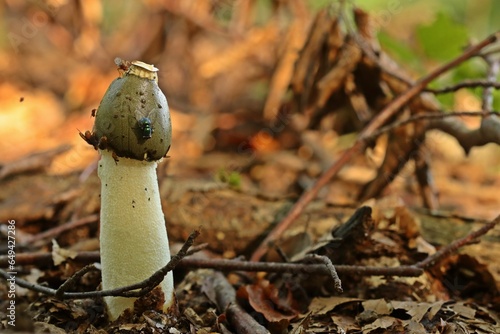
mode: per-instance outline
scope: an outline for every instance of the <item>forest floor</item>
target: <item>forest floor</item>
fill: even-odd
[[[499,122],[488,102],[488,88],[482,100],[467,90],[453,89],[456,115],[448,118],[430,90],[382,51],[370,28],[370,15],[354,10],[355,29],[342,26],[336,14],[306,12],[299,2],[275,7],[272,15],[291,14],[297,22],[282,26],[271,20],[259,26],[244,25],[248,10],[242,9],[228,31],[213,21],[209,7],[191,12],[165,0],[164,7],[146,6],[141,15],[147,18],[133,24],[118,17],[121,29],[105,35],[95,8],[82,13],[68,4],[53,8],[59,20],[39,25],[36,36],[20,43],[17,52],[3,54],[10,66],[0,65],[11,80],[0,83],[2,154],[0,170],[0,270],[33,285],[56,290],[84,266],[99,262],[100,181],[97,174],[98,152],[84,142],[77,132],[92,129],[95,111],[110,82],[121,74],[113,63],[114,55],[143,60],[160,68],[159,83],[169,102],[173,128],[173,146],[158,168],[160,194],[173,254],[177,253],[193,231],[201,231],[194,243],[195,252],[183,258],[174,271],[179,312],[175,318],[148,308],[148,294],[139,308],[113,322],[108,319],[102,298],[63,299],[2,280],[0,286],[0,329],[15,332],[64,333],[500,333],[500,143],[496,135],[477,138],[472,129],[496,132]],[[79,292],[100,290],[100,271],[93,270],[76,279],[69,291]],[[22,31],[23,18],[40,9],[33,5],[7,6],[13,31]],[[459,55],[467,62],[499,39],[499,33]],[[15,328],[9,307],[15,301]],[[431,80],[438,76],[437,69],[424,75]],[[15,248],[8,240],[15,230]],[[94,41],[106,41],[106,49]]]

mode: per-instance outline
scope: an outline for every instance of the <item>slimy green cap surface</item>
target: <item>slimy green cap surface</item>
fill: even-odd
[[[125,157],[140,160],[159,160],[167,154],[171,144],[171,123],[169,110],[166,98],[157,83],[157,73],[158,69],[151,65],[138,61],[134,61],[122,77],[116,79],[112,82],[104,96],[97,110],[94,131],[97,139],[104,143],[106,149],[113,151],[119,157]]]

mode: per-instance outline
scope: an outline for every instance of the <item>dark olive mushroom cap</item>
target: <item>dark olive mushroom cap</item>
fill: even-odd
[[[117,156],[149,161],[162,159],[167,153],[171,143],[171,123],[169,110],[166,98],[158,86],[156,78],[156,70],[152,65],[148,65],[141,62],[133,62],[129,70],[121,77],[114,80],[106,92],[98,108],[94,126],[94,133],[97,140],[104,144],[106,149],[113,151]],[[152,131],[151,136],[144,136],[144,130],[141,126],[140,120],[144,118],[150,119]]]

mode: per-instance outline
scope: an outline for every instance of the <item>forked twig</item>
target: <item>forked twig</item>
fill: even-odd
[[[468,244],[474,240],[485,234],[492,229],[498,224],[500,223],[500,214],[494,220],[482,227],[476,231],[470,233],[464,237],[457,240],[442,248],[434,254],[419,262],[415,266],[419,268],[425,269],[431,267],[444,258],[456,252],[460,248]]]

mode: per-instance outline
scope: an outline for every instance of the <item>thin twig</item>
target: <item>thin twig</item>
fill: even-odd
[[[15,279],[16,284],[27,289],[51,296],[57,297],[61,299],[75,299],[92,298],[108,296],[137,297],[143,296],[149,292],[160,283],[166,273],[172,270],[177,264],[181,267],[196,268],[209,268],[221,270],[230,270],[249,271],[256,272],[260,271],[282,273],[303,273],[332,276],[332,269],[322,264],[279,263],[261,262],[238,261],[219,259],[209,259],[183,258],[179,263],[175,256],[166,266],[147,279],[136,284],[111,290],[84,292],[64,292],[58,297],[58,290],[35,284],[29,282],[16,276],[11,276],[5,271],[0,269],[0,276],[6,279]],[[415,266],[383,267],[335,265],[336,272],[343,274],[366,276],[396,276],[415,277],[419,276],[423,273],[423,269]],[[161,275],[161,280],[158,281],[158,275]],[[176,256],[180,255],[180,251]],[[131,290],[141,289],[136,291]]]
[[[309,191],[304,192],[286,216],[266,237],[252,255],[251,260],[256,261],[260,260],[265,253],[269,250],[270,245],[276,241],[290,226],[300,215],[309,203],[316,197],[318,193],[343,167],[356,154],[363,151],[366,145],[366,139],[382,126],[403,106],[410,100],[421,92],[431,82],[439,76],[475,55],[485,47],[495,42],[500,39],[500,31],[489,36],[484,40],[476,45],[465,50],[463,54],[433,71],[429,74],[418,81],[406,91],[398,96],[379,113],[372,120],[362,131],[354,145],[343,153],[339,159],[320,177]]]
[[[187,257],[180,262],[179,267],[192,268],[205,268],[216,269],[222,271],[237,271],[258,272],[291,273],[296,274],[303,273],[319,275],[332,276],[331,270],[322,264],[286,263],[264,262],[258,262],[234,260],[222,259],[204,259],[191,257]],[[366,276],[405,276],[414,277],[419,276],[423,273],[422,269],[414,266],[384,267],[346,265],[345,265],[335,265],[336,272],[340,274],[344,274]]]
[[[467,80],[451,86],[435,89],[429,88],[425,88],[424,91],[429,92],[435,94],[443,94],[453,92],[465,88],[475,88],[479,87],[484,88],[489,88],[500,89],[500,83],[494,81],[486,80]]]
[[[428,257],[422,261],[418,262],[415,266],[419,268],[426,269],[433,266],[440,261],[445,258],[456,252],[460,248],[468,244],[474,240],[485,234],[490,230],[500,223],[500,214],[494,220],[482,227],[476,231],[470,233],[466,236],[455,241],[445,247],[442,248],[433,255]]]
[[[210,245],[207,243],[203,243],[195,246],[193,246],[187,251],[186,256],[189,256],[201,251],[207,248]]]
[[[432,217],[450,220],[452,219],[456,219],[468,224],[474,223],[485,224],[489,223],[491,221],[486,219],[477,218],[470,216],[462,215],[458,213],[441,210],[432,210],[425,208],[417,207],[413,207],[412,210],[425,215]]]
[[[441,112],[423,113],[417,114],[402,120],[394,122],[388,125],[383,127],[376,131],[370,136],[365,139],[369,141],[372,141],[378,137],[383,134],[391,131],[395,129],[414,122],[426,119],[439,119],[451,117],[468,116],[478,116],[483,117],[488,115],[497,114],[497,111],[483,112],[485,111],[458,111],[456,112]]]
[[[340,293],[343,292],[341,281],[339,277],[335,267],[331,261],[327,256],[315,254],[309,254],[304,257],[301,261],[302,262],[306,262],[311,260],[316,262],[320,262],[323,263],[329,272],[334,282],[334,287],[336,291]]]
[[[330,273],[324,265],[314,264],[261,262],[253,262],[237,259],[219,259],[201,258],[194,256],[190,256],[182,259],[178,266],[180,268],[208,268],[226,271],[270,272],[281,273],[312,273],[322,275],[330,275]],[[412,276],[418,276],[423,272],[413,266],[392,267],[390,268],[380,267],[341,265],[335,265],[337,272],[341,273],[365,275]],[[26,265],[35,263],[42,264],[46,261],[51,259],[51,253],[26,253],[24,254],[17,254],[17,256],[21,255],[25,258],[32,261],[22,263]],[[89,252],[79,253],[73,261],[77,260],[81,263],[97,262],[100,260],[99,251]],[[0,267],[5,266],[7,256],[0,256]]]
[[[63,298],[64,293],[70,289],[75,286],[76,282],[84,275],[89,272],[92,271],[98,270],[93,263],[84,267],[78,271],[65,281],[56,291],[56,292],[55,296],[60,299],[64,299]]]
[[[50,267],[54,265],[53,257],[50,252],[32,252],[28,253],[17,253],[15,258],[16,262],[16,266],[31,265],[36,264],[37,268]],[[99,251],[82,251],[77,254],[74,258],[71,258],[71,262],[74,263],[87,264],[93,262],[99,262]],[[8,267],[8,255],[0,255],[0,268]]]
[[[26,239],[25,244],[31,244],[38,241],[45,239],[53,238],[68,230],[72,230],[78,227],[93,223],[98,221],[99,215],[94,214],[78,219],[50,229],[32,236]]]

